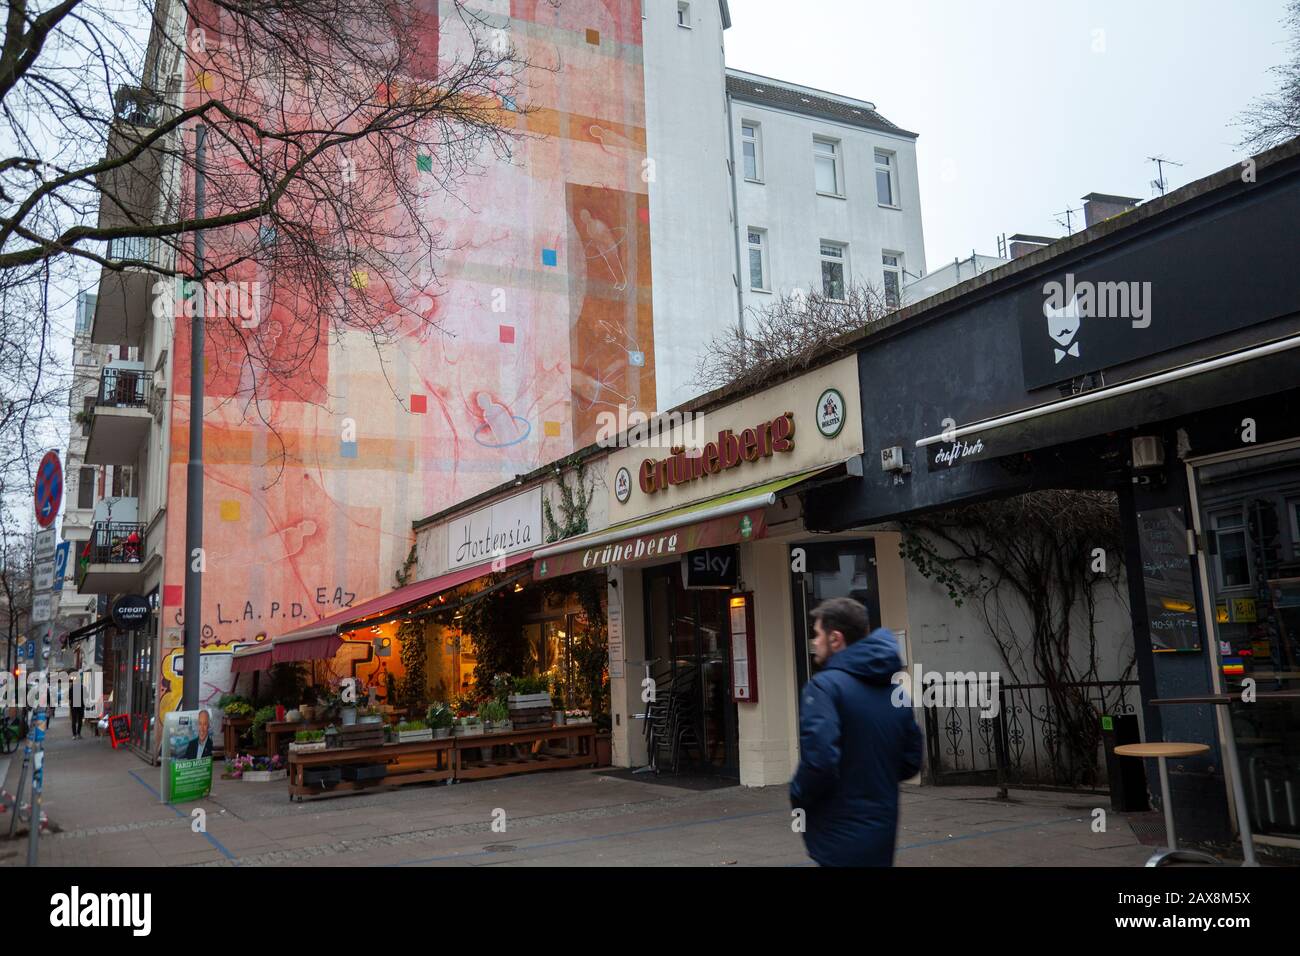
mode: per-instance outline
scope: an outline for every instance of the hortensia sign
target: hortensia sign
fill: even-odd
[[[479,564],[538,547],[542,542],[541,488],[536,488],[451,520],[448,526],[448,570]]]

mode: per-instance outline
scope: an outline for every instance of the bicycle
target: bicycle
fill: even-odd
[[[21,726],[16,722],[11,720],[7,713],[0,713],[0,754],[8,754],[17,749],[17,745],[21,735]]]

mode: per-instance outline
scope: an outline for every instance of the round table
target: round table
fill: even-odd
[[[1162,805],[1168,844],[1166,848],[1155,853],[1145,864],[1149,867],[1159,866],[1172,860],[1182,860],[1220,865],[1221,861],[1210,855],[1199,851],[1180,849],[1177,843],[1167,767],[1167,758],[1199,756],[1209,752],[1210,748],[1207,744],[1179,742],[1150,742],[1118,745],[1114,749],[1116,755],[1158,760],[1162,797]]]

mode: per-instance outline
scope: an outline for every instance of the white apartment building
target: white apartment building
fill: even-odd
[[[701,393],[694,379],[702,347],[746,315],[768,309],[777,297],[802,287],[838,297],[846,286],[865,284],[881,289],[888,301],[901,303],[904,284],[926,273],[916,157],[916,135],[882,117],[873,103],[725,67],[724,32],[732,25],[727,0],[643,0],[648,155],[655,165],[650,190],[658,396],[665,410]]]

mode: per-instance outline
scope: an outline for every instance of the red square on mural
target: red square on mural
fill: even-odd
[[[640,207],[637,211],[637,215],[640,222],[648,224],[650,215],[648,207]]]
[[[183,604],[183,585],[164,585],[162,602],[163,606],[179,606]]]
[[[427,396],[422,394],[412,394],[410,397],[410,410],[412,413],[423,414],[427,412]]]
[[[513,344],[515,341],[515,331],[514,327],[502,324],[499,328],[499,342],[506,344]]]

